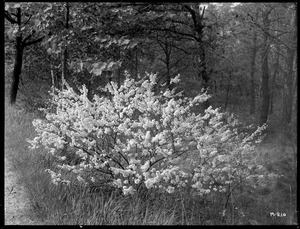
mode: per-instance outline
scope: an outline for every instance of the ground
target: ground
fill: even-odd
[[[17,182],[18,175],[12,170],[11,160],[10,162],[5,155],[5,225],[40,225],[45,223],[38,222],[33,212],[30,207],[30,203],[25,191],[24,187],[20,186]]]

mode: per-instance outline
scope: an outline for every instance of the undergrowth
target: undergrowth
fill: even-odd
[[[5,154],[13,163],[14,169],[20,176],[19,185],[24,185],[29,195],[30,200],[38,218],[46,224],[53,225],[228,225],[232,224],[245,225],[263,224],[267,225],[296,224],[296,196],[295,169],[292,165],[293,163],[291,147],[282,148],[278,141],[263,142],[259,149],[265,164],[269,170],[273,170],[283,175],[271,186],[261,189],[235,190],[231,196],[211,194],[202,197],[190,195],[189,191],[181,189],[172,195],[150,190],[137,193],[132,196],[120,197],[119,193],[111,194],[95,190],[72,186],[68,187],[61,185],[52,185],[49,176],[44,169],[53,167],[53,159],[43,150],[28,151],[28,144],[25,139],[34,137],[34,129],[31,122],[37,115],[10,107],[6,102],[5,107]]]

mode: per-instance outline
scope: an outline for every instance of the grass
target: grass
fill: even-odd
[[[139,195],[122,197],[115,195],[108,196],[104,193],[94,193],[79,187],[68,187],[61,185],[55,186],[50,183],[49,175],[43,171],[53,166],[53,162],[44,150],[28,150],[28,144],[25,139],[34,137],[34,130],[31,123],[37,115],[10,107],[6,102],[5,109],[5,153],[8,158],[13,161],[14,170],[20,174],[19,184],[25,187],[29,195],[30,200],[38,218],[46,224],[53,225],[203,225],[256,224],[279,225],[283,224],[290,225],[296,222],[294,215],[296,203],[295,168],[289,167],[293,165],[292,157],[294,151],[289,147],[280,145],[278,141],[265,142],[259,149],[262,154],[262,158],[270,171],[277,171],[284,175],[268,188],[258,190],[250,189],[235,192],[229,199],[229,204],[224,216],[222,216],[227,196],[212,194],[204,197],[194,196],[187,190],[180,190],[172,195],[162,194],[149,190],[146,196]],[[271,216],[269,212],[278,213],[285,213],[287,216]]]

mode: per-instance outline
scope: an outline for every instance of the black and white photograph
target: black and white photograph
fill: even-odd
[[[90,225],[196,225],[202,226],[253,225],[291,225],[299,228],[299,210],[297,202],[297,117],[298,104],[297,45],[297,2],[95,2],[3,2],[4,72],[4,154],[3,158],[4,194],[0,225],[70,225],[84,227]]]

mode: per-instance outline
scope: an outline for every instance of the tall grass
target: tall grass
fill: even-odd
[[[47,224],[51,224],[55,225],[60,224],[66,225],[83,224],[89,225],[106,224],[115,224],[126,225],[143,224],[154,225],[173,224],[175,221],[175,211],[168,209],[166,210],[162,208],[156,209],[150,204],[130,196],[123,198],[119,198],[115,196],[109,196],[99,193],[91,193],[85,189],[77,187],[69,187],[61,185],[56,186],[51,184],[48,174],[45,173],[45,169],[53,167],[53,161],[44,150],[29,150],[26,138],[33,138],[35,133],[32,124],[32,120],[38,116],[31,113],[27,113],[23,110],[19,110],[13,107],[9,106],[6,100],[5,107],[5,156],[13,162],[13,169],[20,174],[19,185],[24,185],[27,191],[31,202],[39,219]]]
[[[33,138],[35,133],[31,123],[38,116],[10,106],[5,102],[5,155],[12,163],[15,171],[20,174],[19,185],[24,185],[28,193],[31,203],[35,210],[37,218],[45,224],[58,225],[190,225],[245,224],[293,224],[295,220],[293,216],[295,209],[295,191],[291,189],[283,178],[273,185],[262,190],[246,190],[234,193],[229,200],[229,206],[224,213],[224,204],[227,197],[220,194],[212,194],[202,197],[193,195],[187,190],[179,190],[172,195],[158,193],[157,191],[150,191],[132,196],[109,195],[105,193],[96,192],[80,187],[57,185],[52,185],[48,174],[45,173],[45,169],[53,167],[54,163],[49,155],[43,150],[29,150],[26,138]],[[283,165],[278,165],[278,160],[269,163],[272,168],[276,167],[279,172],[284,170]],[[286,213],[287,217],[270,216],[270,212]],[[267,149],[261,148],[262,152]]]

